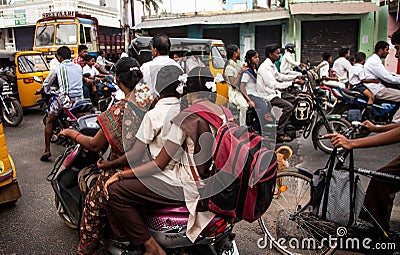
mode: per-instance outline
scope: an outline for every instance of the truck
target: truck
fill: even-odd
[[[48,64],[54,57],[59,47],[63,46],[67,46],[71,49],[73,58],[77,56],[78,52],[78,46],[82,44],[87,46],[89,55],[98,56],[100,51],[106,52],[106,58],[114,62],[119,59],[119,55],[124,47],[124,43],[125,39],[121,29],[103,28],[99,28],[99,24],[97,18],[84,14],[73,11],[52,11],[54,12],[43,13],[41,18],[36,23],[34,42],[34,50],[39,51],[43,53]]]

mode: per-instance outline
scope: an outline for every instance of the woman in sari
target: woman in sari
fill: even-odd
[[[87,149],[94,151],[104,151],[110,144],[111,148],[108,160],[113,160],[123,155],[125,151],[130,149],[136,140],[135,136],[145,113],[145,109],[136,98],[143,98],[143,89],[138,90],[135,86],[143,77],[141,72],[139,63],[134,59],[125,57],[120,59],[115,65],[116,79],[117,85],[125,93],[125,99],[119,101],[97,117],[98,122],[101,128],[94,137],[86,136],[74,130],[70,129],[63,130],[61,134],[70,137]],[[105,228],[107,221],[104,206],[105,199],[102,191],[105,183],[111,176],[119,171],[119,169],[102,170],[96,183],[90,190],[86,196],[79,229],[80,237],[78,248],[78,254],[93,254],[97,248],[102,234]],[[145,154],[140,162],[136,162],[138,166],[150,160]],[[101,166],[101,158],[97,164]],[[131,95],[133,91],[136,95]],[[139,97],[138,93],[142,93]]]

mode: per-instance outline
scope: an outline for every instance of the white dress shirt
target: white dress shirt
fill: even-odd
[[[158,95],[158,94],[155,88],[156,81],[158,72],[162,67],[170,65],[174,65],[178,67],[183,71],[181,67],[176,61],[172,59],[167,56],[157,56],[152,60],[143,64],[140,69],[143,74],[143,80],[148,87],[149,87],[153,94]]]
[[[109,64],[113,64],[113,62],[109,61],[105,58],[103,58],[100,54],[97,58],[96,62],[99,66],[105,70],[106,69],[106,65]]]
[[[290,53],[291,52],[286,51],[283,56],[280,68],[281,73],[286,74],[293,70],[293,68],[300,65],[300,62],[296,62],[294,59],[294,54]]]
[[[260,66],[258,70],[257,81],[258,86],[257,89],[258,94],[263,98],[265,98],[269,101],[276,97],[281,97],[281,93],[278,89],[284,89],[292,86],[292,80],[296,78],[296,75],[286,75],[279,73],[276,67],[268,57]]]
[[[393,84],[400,84],[400,76],[391,74],[385,67],[382,62],[381,58],[378,55],[374,54],[370,57],[369,57],[364,65],[366,79],[377,79]],[[363,84],[375,95],[380,91],[386,87],[380,82],[381,83],[369,83]]]
[[[333,70],[335,71],[340,83],[345,83],[349,81],[349,72],[352,66],[350,62],[344,57],[339,57],[341,58],[336,59],[333,65]]]
[[[365,78],[365,72],[364,67],[363,65],[359,63],[355,63],[351,69],[350,68],[349,77],[349,83],[352,85],[356,85],[361,83]]]

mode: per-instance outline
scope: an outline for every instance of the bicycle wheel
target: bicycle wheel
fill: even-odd
[[[259,220],[260,227],[265,235],[265,245],[269,245],[270,248],[274,248],[282,254],[334,254],[336,242],[329,242],[332,238],[336,237],[336,229],[335,224],[323,221],[314,215],[312,206],[307,205],[311,198],[311,179],[308,177],[296,171],[280,171],[277,175],[277,184],[275,190],[275,196],[268,210]]]
[[[328,154],[332,153],[334,147],[331,142],[330,139],[323,138],[324,135],[332,133],[333,132],[328,131],[328,127],[330,127],[334,132],[335,133],[343,134],[351,125],[348,121],[342,118],[340,119],[332,119],[327,121],[329,122],[325,123],[321,122],[316,124],[313,131],[312,136],[313,141],[315,141],[318,148],[324,152]],[[340,154],[343,150],[344,149],[340,148],[339,147],[338,151]]]

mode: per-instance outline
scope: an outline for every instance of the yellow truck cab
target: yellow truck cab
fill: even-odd
[[[35,95],[35,91],[41,88],[41,83],[36,82],[33,77],[36,76],[43,80],[49,75],[49,69],[41,52],[37,51],[18,51],[0,50],[0,64],[1,68],[8,68],[17,86],[17,91],[13,91],[13,92],[19,100],[23,108],[39,105],[37,101],[41,98],[41,95]]]
[[[0,204],[14,202],[19,199],[21,195],[17,179],[15,166],[10,155],[9,155],[6,144],[6,141],[2,124],[0,119]]]

